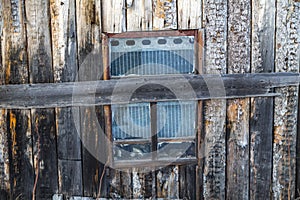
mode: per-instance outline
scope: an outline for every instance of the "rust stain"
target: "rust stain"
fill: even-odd
[[[233,122],[235,122],[238,115],[238,104],[235,102],[233,102],[229,104],[227,110],[227,114],[229,123],[228,124],[229,128],[234,128],[232,127]]]
[[[154,13],[156,17],[161,18],[163,18],[164,20],[165,16],[164,4],[163,0],[156,0],[156,4],[155,11]],[[171,0],[170,2],[172,2]]]
[[[208,120],[206,120],[205,123],[205,127],[209,127],[213,122],[212,122]]]
[[[250,117],[253,118],[255,113],[256,113],[256,106],[255,99],[253,98],[251,98],[251,109],[252,111],[250,113]]]
[[[279,42],[277,45],[277,49],[280,49],[282,46]]]
[[[6,66],[6,70],[5,74],[6,76],[5,81],[7,85],[9,83],[9,81],[11,74],[11,65],[9,61],[7,59]],[[6,52],[9,52],[7,49]]]
[[[99,169],[96,169],[96,172],[94,176],[94,182],[97,183],[98,181],[98,179],[99,175],[98,177],[99,173]]]
[[[17,153],[17,147],[16,149],[17,141],[16,127],[16,123],[17,123],[16,117],[11,111],[10,114],[10,128],[12,136],[12,151],[15,156]]]
[[[279,144],[283,141],[284,138],[283,133],[284,127],[282,126],[275,126],[274,129],[274,143]]]

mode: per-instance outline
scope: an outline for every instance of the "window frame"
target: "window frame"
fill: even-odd
[[[125,168],[135,166],[139,167],[152,166],[156,167],[171,163],[175,165],[192,164],[196,164],[200,159],[200,151],[199,149],[201,144],[200,137],[202,130],[202,101],[198,101],[196,106],[195,131],[195,136],[182,138],[178,137],[174,138],[158,138],[157,133],[157,122],[155,122],[157,117],[157,102],[150,102],[150,107],[151,139],[134,139],[114,140],[112,130],[112,114],[111,105],[105,106],[104,105],[105,128],[106,135],[109,141],[108,150],[108,163],[115,168]],[[133,38],[156,37],[194,36],[195,38],[194,46],[195,66],[194,65],[195,74],[203,74],[203,54],[204,50],[203,31],[202,29],[195,29],[193,30],[178,30],[162,31],[140,32],[110,33],[106,33],[102,34],[103,75],[103,79],[108,81],[111,79],[110,70],[110,63],[109,39],[114,38]],[[128,160],[119,160],[115,161],[113,151],[114,145],[119,144],[148,144],[151,143],[152,158],[148,160],[140,160],[136,159]],[[171,160],[167,159],[159,159],[158,156],[157,147],[160,142],[172,143],[173,142],[193,142],[195,146],[195,156],[191,158],[172,158]]]

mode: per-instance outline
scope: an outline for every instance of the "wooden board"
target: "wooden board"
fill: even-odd
[[[84,107],[80,108],[80,131],[82,146],[83,194],[84,196],[97,197],[106,197],[105,187],[106,188],[104,180],[107,179],[101,179],[102,174],[105,173],[104,166],[107,160],[105,151],[104,128],[103,107],[90,107]],[[102,5],[100,0],[76,0],[76,13],[78,48],[77,50],[79,67],[77,80],[82,81],[87,81],[98,80],[102,78],[102,55],[101,36],[102,28],[101,7],[105,4],[104,0]],[[100,184],[101,186],[100,193],[99,190]],[[105,13],[105,9],[103,6],[103,10]]]
[[[7,111],[3,109],[4,110],[0,110],[0,199],[8,199],[9,185],[9,159],[8,155],[7,132],[7,124],[6,120],[7,116]],[[1,37],[0,46],[0,85],[6,84],[5,83],[5,66],[2,61],[3,61],[2,56],[5,55],[5,51],[3,51],[4,47],[2,37],[2,33],[4,17],[3,14],[4,9],[1,3],[0,8],[0,33]]]
[[[79,116],[75,110],[79,109],[77,108],[66,107],[68,108],[56,108],[56,123],[58,159],[59,193],[68,196],[75,195],[82,196],[82,176],[81,153],[81,143],[78,128],[80,131],[79,120]],[[50,3],[51,25],[52,44],[53,54],[53,60],[54,82],[71,82],[75,81],[78,68],[77,61],[77,42],[76,38],[77,34],[76,29],[75,1],[64,0],[66,1],[51,0]]]
[[[103,24],[102,28],[102,31],[108,33],[118,33],[125,32],[126,30],[126,10],[125,0],[106,0],[101,2],[102,4],[102,12],[103,10],[102,17]]]
[[[285,88],[276,89],[277,92],[281,92],[283,96],[275,98],[274,119],[274,133],[273,156],[273,181],[272,190],[274,199],[295,199],[295,181],[296,173],[295,175],[296,167],[295,163],[296,153],[296,142],[297,134],[296,129],[298,98],[298,87],[287,87]],[[297,1],[293,1],[279,0],[276,5],[277,10],[276,21],[276,38],[275,49],[276,53],[275,62],[275,71],[280,72],[284,71],[295,72],[299,72],[299,60],[300,62],[299,45],[294,41],[299,41],[299,27],[297,23],[299,22],[299,11],[300,3]]]
[[[32,128],[34,156],[35,180],[33,191],[36,199],[47,199],[52,197],[52,195],[58,191],[57,172],[56,132],[55,129],[55,114],[54,109],[37,109],[31,111],[32,120],[31,122]],[[27,22],[26,30],[27,32],[27,40],[28,60],[30,75],[30,83],[48,83],[53,82],[52,53],[51,48],[50,20],[49,1],[38,1],[30,0],[25,2]]]
[[[205,145],[204,150],[204,162],[203,187],[204,189],[203,194],[204,198],[209,199],[213,198],[220,199],[225,199],[225,182],[226,160],[225,162],[226,154],[225,130],[226,112],[226,101],[222,100],[215,100],[204,102],[204,141]],[[226,74],[227,63],[226,58],[227,54],[226,50],[227,48],[226,44],[227,32],[227,2],[220,1],[212,3],[211,1],[207,0],[204,3],[204,9],[203,22],[205,22],[203,28],[206,28],[205,37],[206,45],[205,47],[206,51],[205,56],[205,66],[203,73]]]
[[[136,1],[130,1],[132,2],[130,5],[128,0],[127,3],[127,14],[126,18],[127,22],[127,31],[151,31],[153,26],[152,25],[152,0],[140,0]]]
[[[30,111],[26,110],[23,111],[19,110],[8,110],[6,116],[6,127],[7,147],[9,163],[9,171],[5,171],[9,176],[9,180],[10,184],[7,192],[11,193],[6,197],[13,199],[19,198],[28,199],[32,199],[32,191],[34,179],[34,172],[32,156],[32,143],[30,117]],[[26,46],[26,35],[24,13],[24,3],[21,1],[1,1],[3,8],[6,12],[3,13],[3,32],[1,46],[2,44],[2,52],[6,53],[2,55],[3,63],[3,69],[6,75],[2,74],[2,83],[5,79],[5,84],[17,84],[28,83],[29,79]]]
[[[153,102],[183,100],[229,99],[262,96],[277,96],[281,94],[269,92],[270,90],[277,87],[294,86],[298,85],[300,80],[298,73],[278,73],[274,74],[268,73],[266,74],[261,73],[257,74],[234,74],[221,76],[215,75],[206,75],[202,76],[194,75],[182,75],[152,76],[126,79],[103,81],[90,81],[74,83],[47,84],[11,85],[0,86],[0,108],[43,108],[77,106],[107,105],[116,104],[128,103],[128,101],[133,103],[142,102]],[[142,86],[135,93],[135,98],[128,99],[128,94],[138,85]],[[174,97],[173,93],[166,90],[165,84],[176,92],[177,97]]]
[[[300,101],[298,101],[298,115],[297,132],[297,139],[296,156],[296,188],[295,195],[296,199],[300,197],[300,171],[299,173],[300,165],[300,120],[299,122],[300,116]],[[300,94],[300,89],[298,94],[299,96]]]
[[[179,167],[179,194],[180,199],[197,199],[196,196],[196,192],[197,188],[195,187],[196,179],[195,173],[196,171],[196,165],[184,165]],[[200,198],[199,195],[198,197]]]
[[[250,128],[250,199],[271,199],[272,167],[273,120],[273,98],[252,98],[251,101]],[[275,13],[276,9],[274,1],[255,1],[252,1],[252,62],[251,73],[265,73],[274,71],[275,61],[274,53],[275,29]]]
[[[177,0],[153,0],[153,30],[176,29],[177,29]]]
[[[198,29],[202,28],[202,1],[200,0],[188,0],[190,1],[182,0],[177,0],[178,18],[178,29],[182,30],[187,29]]]
[[[9,161],[7,133],[7,121],[6,123],[7,115],[7,111],[5,110],[0,110],[0,192],[0,199],[3,198],[3,199],[8,198],[8,193],[10,188],[9,183]]]
[[[162,168],[157,170],[156,177],[157,199],[158,198],[163,198],[174,199],[178,199],[179,197],[179,170],[178,166],[167,166],[169,167]]]
[[[82,165],[81,161],[73,160],[66,160],[60,159],[58,160],[58,164],[59,190],[59,194],[63,194],[67,197],[68,197],[75,195],[82,194],[82,178],[81,173],[82,169]]]
[[[227,199],[247,199],[249,195],[249,118],[250,102],[248,98],[245,99],[239,99],[229,100],[227,104],[227,164],[226,193]],[[228,65],[227,69],[229,74],[238,73],[250,73],[250,65],[251,58],[250,54],[251,50],[250,36],[251,32],[251,6],[249,1],[229,0],[228,21]]]

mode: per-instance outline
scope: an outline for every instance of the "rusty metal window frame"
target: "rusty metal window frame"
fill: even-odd
[[[182,164],[197,163],[199,143],[199,137],[201,129],[200,127],[202,123],[201,117],[202,115],[202,102],[199,101],[196,106],[195,116],[195,132],[194,136],[188,137],[158,138],[157,133],[157,121],[152,120],[157,118],[157,102],[150,102],[150,109],[151,139],[146,139],[114,140],[112,130],[112,114],[111,105],[107,106],[104,106],[106,133],[111,145],[109,145],[108,154],[109,161],[111,165],[117,168],[136,166],[147,166],[151,165],[158,166],[163,165],[170,162],[168,159],[159,159],[157,151],[158,145],[160,142],[173,143],[183,142],[190,143],[194,143],[195,146],[194,151],[194,156],[187,158],[177,158],[171,162],[172,164]],[[110,67],[110,58],[109,39],[117,38],[118,39],[126,39],[131,38],[135,39],[152,37],[156,38],[163,37],[171,37],[190,36],[194,36],[194,49],[193,74],[202,74],[203,58],[203,30],[188,30],[186,31],[164,31],[142,32],[129,32],[118,34],[103,34],[103,58],[104,80],[109,80],[112,78],[117,78],[111,76]],[[128,160],[121,160],[115,161],[114,156],[113,149],[115,145],[127,144],[142,145],[149,144],[150,142],[152,155],[151,158],[143,160],[138,159]]]

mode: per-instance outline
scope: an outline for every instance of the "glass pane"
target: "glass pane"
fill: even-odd
[[[180,37],[138,38],[116,38],[110,39],[110,72],[112,76],[141,75],[177,74],[186,74],[193,73],[195,60],[194,51],[194,36],[182,36]]]
[[[158,143],[158,157],[159,159],[170,158],[191,158],[195,157],[195,142],[180,142],[174,143],[176,142],[169,143],[161,142],[163,143]]]
[[[192,101],[182,101],[178,102],[157,102],[157,111],[158,115],[157,122],[157,126],[158,138],[167,138],[178,137],[195,136],[196,126],[195,127],[196,115],[196,102]]]
[[[150,107],[149,103],[138,103],[140,104],[117,105],[111,105],[112,111],[112,131],[114,140],[127,139],[147,139],[151,137],[150,112]]]
[[[114,160],[120,160],[145,159],[151,159],[151,144],[149,143],[145,144],[122,144],[114,145]]]
[[[187,58],[181,57],[180,52],[170,51],[162,51],[158,50],[156,51],[130,52],[122,53],[112,53],[112,57],[113,59],[111,63],[111,75],[114,76],[137,75],[150,75],[173,74],[186,74],[193,73],[193,50],[180,50],[185,53]]]

